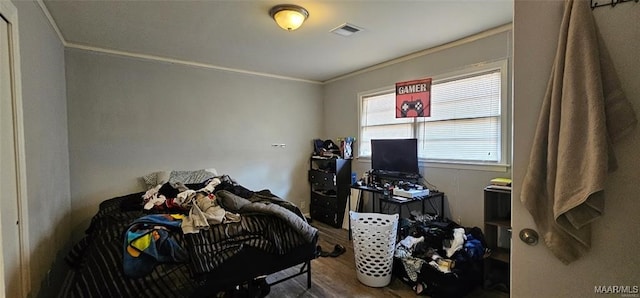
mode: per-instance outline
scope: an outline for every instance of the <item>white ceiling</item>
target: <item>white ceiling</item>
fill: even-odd
[[[45,5],[59,28],[68,47],[90,47],[183,61],[241,71],[321,82],[396,58],[460,39],[511,22],[513,5],[513,0],[443,0],[401,1],[347,0],[319,1],[229,0],[185,1],[181,0],[159,1],[130,0],[126,1],[104,0],[100,1],[78,0],[70,1],[44,0]],[[310,16],[300,29],[290,32],[280,29],[269,16],[268,11],[273,5],[289,3],[300,5],[309,10]],[[364,29],[360,32],[346,38],[329,32],[346,22]]]

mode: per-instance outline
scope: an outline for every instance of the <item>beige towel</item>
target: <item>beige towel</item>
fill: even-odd
[[[538,121],[528,168],[522,185],[521,200],[531,214],[548,247],[556,257],[566,264],[577,259],[587,252],[591,244],[591,223],[604,213],[604,185],[607,173],[616,167],[611,144],[632,129],[637,121],[632,107],[623,94],[608,53],[601,43],[588,1],[579,1],[568,0],[566,4],[560,31],[557,51],[551,75]]]

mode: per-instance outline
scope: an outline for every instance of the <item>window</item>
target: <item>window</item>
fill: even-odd
[[[395,118],[395,91],[393,87],[379,91],[360,94],[360,136],[359,157],[371,157],[370,139],[391,138],[418,138],[418,157],[424,161],[435,162],[481,164],[506,164],[507,152],[506,143],[507,127],[506,110],[507,70],[505,61],[487,64],[444,76],[434,77],[431,92],[431,117],[407,118]]]

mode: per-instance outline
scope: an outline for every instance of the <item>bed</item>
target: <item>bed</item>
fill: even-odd
[[[165,204],[158,204],[161,208],[143,209],[143,198],[148,192],[135,193],[106,200],[101,203],[83,238],[75,244],[65,258],[71,269],[62,291],[63,297],[218,297],[227,292],[249,287],[259,279],[262,284],[262,294],[251,295],[257,297],[266,295],[264,284],[270,286],[306,273],[307,287],[311,287],[311,260],[317,257],[318,231],[310,225],[297,207],[273,194],[268,190],[252,191],[237,183],[227,176],[220,176],[221,182],[211,192],[225,212],[238,215],[234,220],[210,225],[196,232],[185,233],[170,222],[166,227],[162,221],[187,221],[179,216],[190,216],[193,211],[181,213]],[[149,247],[139,251],[132,249],[132,233],[143,231],[140,225],[153,230]],[[294,274],[268,284],[264,276],[296,266],[300,268]],[[182,184],[190,190],[201,190],[207,185],[203,183]]]

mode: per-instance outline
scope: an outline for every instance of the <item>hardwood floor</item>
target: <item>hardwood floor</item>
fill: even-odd
[[[332,251],[336,244],[341,244],[347,249],[345,253],[337,257],[322,257],[312,260],[311,266],[312,274],[312,287],[307,289],[307,278],[305,274],[273,286],[268,297],[416,297],[415,293],[407,284],[394,277],[388,286],[381,288],[375,288],[367,286],[359,282],[356,275],[353,246],[352,242],[348,240],[348,231],[341,229],[337,229],[314,220],[311,224],[319,229],[319,245],[326,251]],[[475,298],[499,298],[508,297],[507,293],[496,291],[486,291],[482,289],[478,289],[467,296]],[[267,277],[269,282],[298,271],[300,267],[288,269]]]

